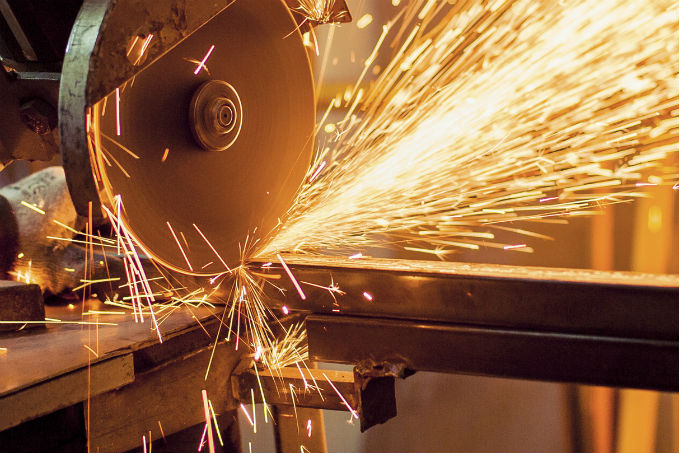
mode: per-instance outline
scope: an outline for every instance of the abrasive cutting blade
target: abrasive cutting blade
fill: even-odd
[[[290,206],[304,177],[311,158],[315,113],[311,70],[300,32],[287,7],[279,0],[236,1],[236,2],[96,106],[99,122],[98,165],[112,206],[118,194],[122,202],[122,217],[126,225],[147,252],[164,264],[174,269],[193,274],[214,274],[239,264],[244,248],[273,229]]]

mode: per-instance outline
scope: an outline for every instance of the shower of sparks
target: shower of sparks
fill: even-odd
[[[388,24],[367,64],[384,49],[388,34],[396,44],[394,56],[365,94],[359,80],[346,103],[354,112],[337,124],[338,132],[321,143],[307,180],[283,224],[260,250],[262,256],[284,251],[344,251],[396,243],[431,251],[440,257],[455,249],[487,247],[531,251],[494,242],[495,230],[525,231],[504,225],[509,222],[581,215],[595,211],[601,206],[644,196],[635,185],[652,178],[671,187],[677,180],[679,64],[679,3],[669,0],[626,0],[547,2],[493,0],[488,2],[411,2],[410,9]],[[328,163],[317,173],[321,162]]]
[[[303,301],[307,297],[278,251],[335,251],[361,259],[365,248],[400,244],[404,249],[444,259],[455,250],[494,247],[508,251],[529,252],[533,249],[521,241],[505,244],[495,242],[495,230],[507,230],[532,238],[540,235],[504,223],[581,215],[596,210],[600,206],[644,196],[638,188],[648,184],[677,187],[677,164],[667,164],[668,158],[676,158],[679,130],[675,125],[679,108],[677,73],[679,6],[668,0],[656,0],[650,7],[645,0],[577,0],[565,3],[522,0],[460,1],[413,0],[384,29],[356,84],[332,100],[316,129],[318,151],[308,171],[306,181],[280,228],[259,242],[246,238],[239,267],[229,268],[197,225],[193,226],[226,270],[208,280],[212,288],[187,289],[182,296],[169,284],[153,291],[138,255],[147,254],[124,224],[120,196],[106,212],[118,237],[114,244],[101,241],[101,247],[115,247],[123,258],[130,296],[105,302],[113,307],[130,309],[140,323],[149,315],[161,341],[159,325],[178,308],[223,303],[224,310],[206,372],[206,380],[224,326],[231,348],[248,347],[258,367],[274,370],[295,364],[308,388],[300,363],[309,358],[304,327],[301,323],[284,326],[266,302],[263,288],[282,276],[270,273],[271,262],[255,269],[244,264],[253,255],[276,255]],[[101,143],[101,137],[135,157],[133,153],[99,131],[97,107],[88,118],[90,152],[95,156],[95,178],[106,186],[105,167],[114,164],[127,173]],[[313,21],[330,22],[335,0],[300,0],[300,12]],[[378,54],[388,51],[390,39],[394,53],[390,63],[375,72]],[[215,413],[208,399],[203,445]],[[344,119],[325,124],[330,112],[344,107]],[[359,416],[324,373],[323,375],[355,418]],[[198,75],[215,48],[213,44],[193,72]],[[256,425],[253,389],[253,418],[242,403],[241,408],[254,430]],[[116,89],[116,133],[120,136],[119,93]],[[167,227],[192,270],[179,239],[168,221]],[[332,282],[325,289],[333,296],[344,293]],[[372,72],[380,75],[369,87],[364,79]],[[268,411],[260,383],[265,419]],[[366,291],[362,296],[370,303],[374,296]],[[280,327],[283,335],[275,335],[273,327]],[[287,316],[291,311],[285,305],[280,310]]]
[[[343,11],[337,12],[335,9],[335,0],[298,0],[299,5],[296,11],[300,12],[306,19],[320,23],[331,23],[340,21],[342,17],[347,13]]]
[[[211,45],[211,46],[203,58],[198,64],[195,70],[194,69],[194,74],[196,75],[205,67],[206,71],[208,70],[205,66],[205,64],[208,59],[213,51],[215,47],[215,45]]]

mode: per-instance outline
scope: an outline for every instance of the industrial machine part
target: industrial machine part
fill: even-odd
[[[312,150],[315,107],[310,66],[301,33],[322,21],[350,21],[344,1],[333,2],[330,12],[314,20],[305,17],[296,0],[228,1],[194,1],[102,0],[64,1],[62,10],[33,1],[23,2],[4,0],[0,2],[3,31],[0,35],[0,56],[3,65],[0,90],[5,108],[0,119],[3,164],[15,158],[49,160],[60,148],[70,192],[77,211],[82,217],[102,220],[101,204],[113,207],[118,199],[122,200],[121,220],[148,253],[168,267],[187,273],[208,275],[222,272],[240,261],[239,245],[243,246],[253,233],[272,230],[288,208],[306,173]],[[45,31],[45,14],[55,14],[58,31]],[[62,61],[58,48],[66,48]]]
[[[18,325],[29,327],[38,326],[39,324],[33,324],[34,321],[44,321],[45,317],[45,310],[41,288],[35,284],[29,284],[6,280],[0,280],[0,321],[29,321],[29,323]],[[5,323],[0,323],[0,331],[7,330],[15,330],[18,324]]]

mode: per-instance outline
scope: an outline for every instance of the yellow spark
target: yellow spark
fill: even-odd
[[[357,28],[362,29],[366,28],[369,25],[373,22],[373,17],[370,13],[365,13],[356,23]]]
[[[99,354],[90,347],[87,345],[83,345],[84,347],[85,348],[90,352],[96,357],[98,358],[99,356]]]
[[[161,158],[161,162],[165,162],[168,156],[169,152],[169,148],[166,147],[164,150],[164,152]]]
[[[526,244],[517,244],[515,245],[508,245],[503,247],[504,250],[509,250],[526,248]]]
[[[210,399],[208,399],[208,402],[214,425],[218,438],[218,440],[221,446],[224,446],[222,437],[221,436],[220,429],[217,421],[217,417]]]
[[[20,203],[22,205],[42,215],[44,215],[47,213],[46,212],[35,205],[22,200]]]
[[[116,135],[119,136],[121,135],[121,131],[120,110],[120,89],[116,87],[115,91],[115,95],[116,115]]]

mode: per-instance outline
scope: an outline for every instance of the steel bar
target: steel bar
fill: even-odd
[[[525,331],[607,336],[622,338],[677,341],[679,337],[679,276],[534,267],[377,259],[349,259],[333,257],[295,256],[282,256],[306,295],[302,301],[289,278],[274,258],[250,263],[255,271],[281,275],[274,283],[283,292],[267,284],[272,306],[299,310],[319,314],[338,314],[442,322],[496,328],[519,329]],[[345,294],[326,290],[333,282]],[[270,266],[260,267],[265,262],[274,262]]]
[[[356,364],[382,362],[402,365],[412,370],[462,373],[674,391],[679,388],[679,276],[548,268],[362,258],[354,260],[336,257],[302,256],[287,255],[283,257],[290,270],[291,278],[275,258],[249,263],[255,272],[276,275],[275,285],[266,285],[272,306],[305,312],[311,360]],[[298,282],[305,298],[294,287],[292,277]]]
[[[649,389],[679,392],[679,341],[635,339],[484,328],[436,323],[346,316],[325,316],[309,315],[306,320],[311,361],[350,363],[373,362],[401,363],[413,370],[470,374]]]

